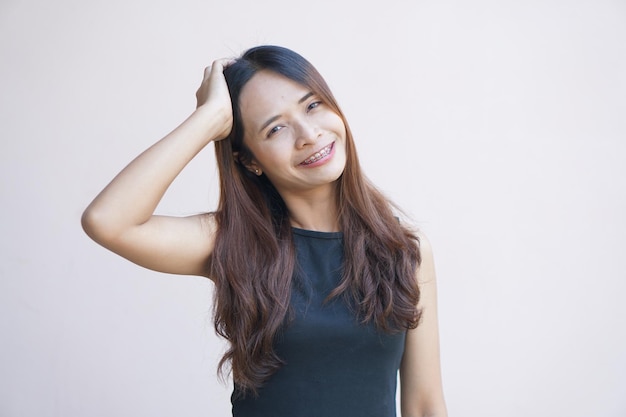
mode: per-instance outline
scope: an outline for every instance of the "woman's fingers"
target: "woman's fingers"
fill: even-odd
[[[197,107],[199,107],[207,102],[213,95],[218,97],[228,93],[223,71],[228,66],[235,62],[235,60],[231,58],[216,59],[210,66],[205,67],[202,82],[196,93],[197,103]]]
[[[232,127],[232,106],[229,91],[224,74],[224,69],[236,62],[236,60],[231,58],[222,58],[215,61],[204,69],[203,78],[202,82],[196,93],[197,103],[197,109],[210,102],[210,107],[220,119],[224,121],[221,133],[213,140],[220,140],[228,136]]]
[[[213,67],[218,74],[231,65],[236,62],[236,59],[230,58],[224,58],[213,61],[211,65],[207,66],[204,70],[204,79],[208,79],[212,72]]]

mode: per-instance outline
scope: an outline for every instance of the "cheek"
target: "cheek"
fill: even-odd
[[[269,142],[262,145],[257,144],[257,146],[252,150],[255,156],[255,160],[267,170],[273,170],[277,167],[279,167],[289,163],[291,155],[290,153],[286,151],[286,147],[277,141]]]
[[[333,114],[333,118],[332,122],[334,126],[334,130],[340,134],[344,139],[346,135],[346,128],[344,123],[340,116],[334,113],[331,114]]]

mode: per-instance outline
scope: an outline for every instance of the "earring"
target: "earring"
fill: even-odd
[[[254,171],[256,175],[260,175],[260,170],[259,169],[255,169]]]

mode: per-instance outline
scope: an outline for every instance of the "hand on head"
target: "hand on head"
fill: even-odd
[[[233,122],[232,107],[230,96],[227,84],[223,73],[224,69],[233,64],[237,60],[230,58],[217,59],[209,66],[205,68],[202,82],[196,93],[197,105],[197,110],[204,106],[210,106],[213,111],[224,116],[224,126],[223,133],[215,140],[220,140],[226,138],[231,131]]]

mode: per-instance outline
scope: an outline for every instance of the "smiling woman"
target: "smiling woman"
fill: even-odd
[[[360,168],[352,135],[344,116],[324,80],[310,63],[294,52],[281,47],[263,46],[250,49],[237,60],[219,59],[205,70],[205,77],[197,93],[198,108],[185,122],[134,160],[95,198],[83,215],[83,228],[94,240],[131,261],[157,271],[208,276],[215,284],[215,328],[231,344],[219,365],[231,367],[234,385],[232,400],[234,416],[350,416],[395,417],[396,377],[400,370],[402,416],[446,416],[440,375],[435,276],[428,240],[395,218],[392,204],[366,180]],[[153,215],[155,209],[170,184],[186,165],[209,142],[214,142],[220,176],[220,202],[215,212],[182,218]]]
[[[342,173],[346,162],[345,140],[346,136],[346,127],[337,111],[329,107],[320,96],[302,85],[272,71],[264,70],[257,73],[243,88],[239,100],[243,124],[244,144],[253,156],[246,166],[253,171],[265,174],[285,201],[298,200],[305,194],[318,201],[328,201],[335,182]]]

